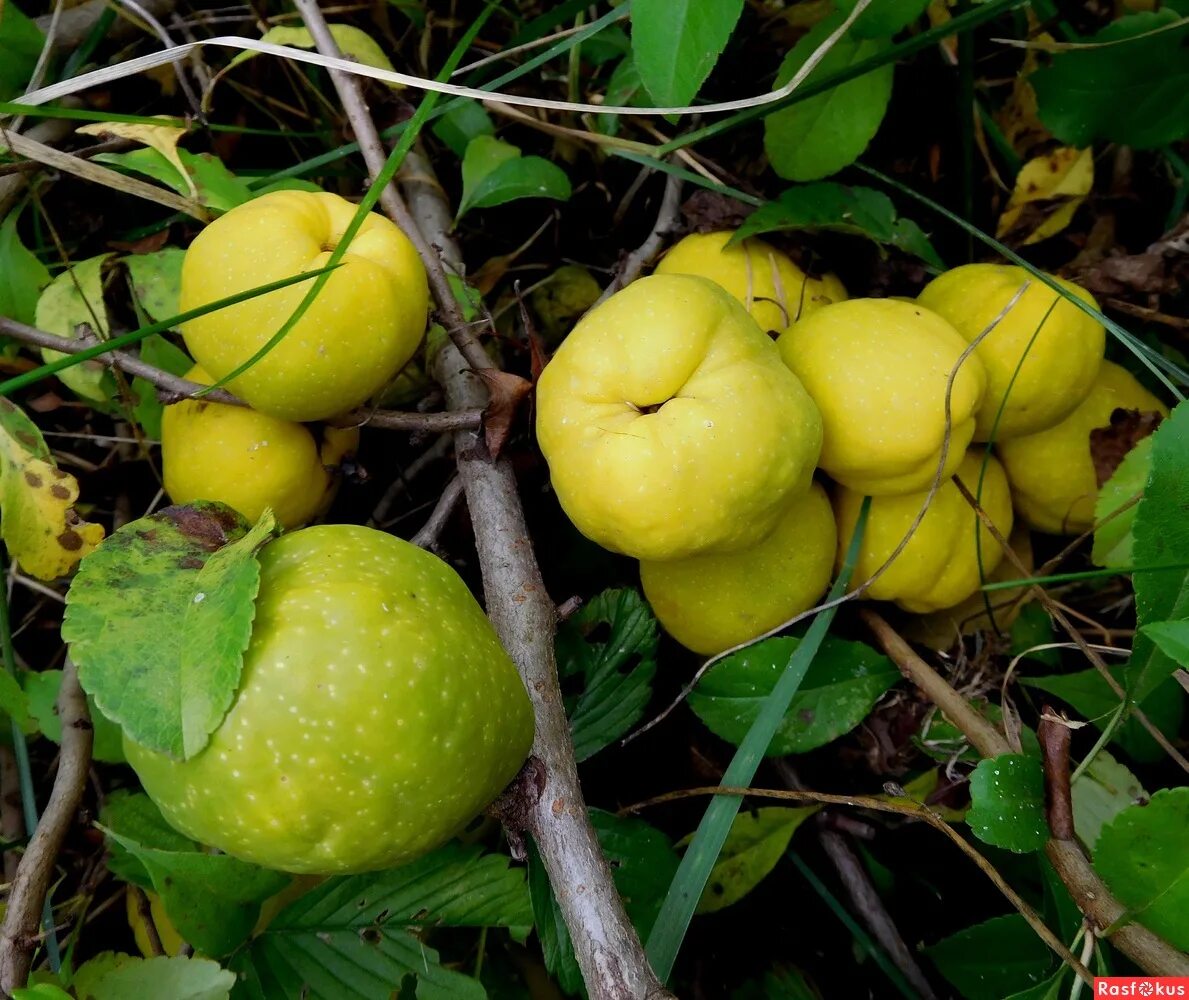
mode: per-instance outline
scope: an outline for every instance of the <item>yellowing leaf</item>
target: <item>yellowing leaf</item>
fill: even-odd
[[[113,254],[107,253],[79,262],[57,276],[42,292],[35,309],[36,327],[68,339],[75,339],[77,327],[84,324],[100,337],[106,339],[110,326],[104,301],[103,266]],[[105,404],[110,400],[109,378],[102,362],[93,359],[58,372],[58,378],[81,397],[93,403]],[[43,359],[48,363],[61,359],[65,354],[42,348]]]
[[[101,122],[80,127],[77,131],[84,134],[95,135],[107,134],[141,143],[159,152],[178,172],[184,180],[189,189],[189,197],[197,199],[198,193],[190,173],[185,169],[178,151],[178,144],[185,133],[186,129],[165,125],[157,126],[135,123]]]
[[[329,30],[343,56],[372,67],[391,71],[395,68],[378,43],[363,30],[348,24],[329,24]],[[308,29],[303,27],[278,26],[270,29],[261,37],[262,41],[279,45],[286,45],[304,49],[312,49],[316,47]],[[249,51],[240,53],[231,63],[228,68],[256,54]],[[401,90],[404,86],[397,84],[386,84],[395,90]]]
[[[1020,242],[1023,246],[1036,243],[1055,235],[1067,227],[1093,186],[1094,174],[1092,150],[1061,147],[1048,154],[1028,161],[1020,170],[1012,196],[998,223],[997,236],[1001,239],[1010,234],[1017,236],[1028,233]]]
[[[105,531],[101,525],[82,521],[72,510],[80,489],[75,478],[58,469],[38,429],[19,408],[6,399],[0,399],[0,534],[11,556],[25,573],[43,580],[52,580],[67,573],[102,540]]]

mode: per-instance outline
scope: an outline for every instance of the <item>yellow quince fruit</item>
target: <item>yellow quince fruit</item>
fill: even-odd
[[[1099,484],[1091,448],[1091,431],[1110,426],[1112,413],[1117,409],[1155,412],[1167,417],[1168,408],[1138,383],[1131,374],[1114,363],[1104,362],[1088,395],[1070,415],[1056,425],[1038,433],[1005,441],[997,449],[1009,479],[1016,510],[1034,530],[1056,534],[1078,535],[1092,527]]]
[[[807,493],[796,497],[788,504],[772,532],[751,547],[732,552],[691,556],[680,560],[640,562],[640,572],[644,592],[659,622],[677,641],[694,652],[709,656],[755,638],[812,606],[829,585],[835,557],[837,534],[832,507],[824,489],[815,482]]]
[[[303,317],[268,354],[228,386],[260,412],[284,419],[306,421],[326,419],[360,405],[390,381],[415,352],[426,328],[429,284],[415,246],[395,224],[378,214],[370,213],[343,258]],[[357,207],[341,197],[325,192],[277,191],[239,205],[207,226],[192,243],[183,261],[179,306],[184,312],[289,276],[325,266],[348,226]],[[249,359],[277,333],[312,287],[312,278],[204,315],[183,325],[184,339],[194,358],[217,379],[225,377]]]
[[[975,592],[1003,559],[1002,549],[951,480],[944,480],[923,518],[901,553],[864,594],[871,599],[894,601],[905,610],[916,613],[933,612],[956,605]],[[852,591],[872,577],[907,535],[927,496],[927,489],[919,493],[873,497],[850,587]],[[1011,500],[1006,476],[1000,463],[977,448],[969,450],[956,472],[1004,537],[1010,536],[1013,520]],[[864,495],[842,486],[834,497],[839,534],[839,563],[849,546]],[[978,477],[986,456],[986,472],[980,490]]]
[[[165,406],[162,421],[162,456],[164,487],[175,503],[187,503],[201,499],[222,501],[253,522],[269,507],[286,530],[298,527],[328,509],[339,483],[337,469],[358,444],[358,428],[324,428],[320,445],[305,425],[266,415],[245,407],[209,402],[199,398]],[[214,380],[198,365],[187,374],[189,380],[209,384]]]
[[[908,493],[927,488],[936,475],[946,434],[945,399],[951,372],[957,369],[950,395],[951,427],[944,476],[950,475],[958,466],[975,431],[975,416],[984,395],[986,379],[981,361],[971,356],[957,366],[967,344],[950,323],[918,304],[886,299],[855,299],[825,307],[787,329],[777,342],[783,359],[798,376],[823,414],[824,436],[820,466],[836,480],[859,493],[877,495]]]
[[[990,440],[997,413],[1004,407],[995,435],[996,442],[1035,433],[1061,422],[1086,396],[1103,361],[1106,334],[1102,325],[1019,266],[970,263],[939,275],[922,292],[917,301],[950,321],[968,342],[972,342],[996,320],[1025,282],[1031,283],[1020,298],[974,350],[987,370],[988,389],[977,416],[976,441]],[[1073,283],[1057,277],[1058,284],[1085,303],[1098,306],[1090,293]]]
[[[660,560],[742,548],[758,541],[774,527],[788,498],[807,491],[821,445],[821,415],[795,375],[781,361],[775,346],[734,298],[708,279],[685,275],[656,275],[636,281],[587,314],[568,336],[542,374],[537,387],[537,436],[562,507],[580,532],[608,549],[641,559]]]
[[[656,273],[700,275],[714,281],[743,303],[763,330],[779,331],[825,305],[847,299],[847,293],[840,280],[834,274],[827,274],[820,279],[810,278],[785,254],[760,239],[752,238],[731,246],[727,245],[734,234],[724,231],[686,236],[671,248],[657,266]]]

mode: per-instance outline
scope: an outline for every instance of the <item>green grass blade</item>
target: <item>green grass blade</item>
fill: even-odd
[[[626,150],[610,149],[611,155],[637,163],[680,178],[685,181],[715,192],[729,196],[743,203],[757,207],[767,204],[766,200],[731,186],[715,182],[698,173],[678,166],[668,160]]]
[[[717,795],[710,802],[669,889],[646,945],[649,961],[662,983],[668,979],[696,907],[741,805],[739,796]],[[836,603],[817,615],[793,653],[781,676],[737,750],[721,781],[724,786],[744,787],[750,784],[809,666],[829,629],[838,607]],[[855,565],[871,499],[865,497],[844,562],[827,600],[838,598],[845,592]]]
[[[1165,565],[1145,566],[1114,567],[1083,571],[1078,571],[1041,577],[990,582],[983,584],[981,590],[985,592],[1005,590],[1023,586],[1040,585],[1051,585],[1107,578],[1138,573],[1189,569],[1189,563],[1182,562]]]

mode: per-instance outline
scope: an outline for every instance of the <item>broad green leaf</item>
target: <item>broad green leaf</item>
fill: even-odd
[[[853,729],[865,718],[877,701],[901,676],[888,658],[865,644],[827,638],[810,666],[766,753],[771,757],[804,752],[823,745]],[[706,673],[688,699],[691,708],[716,735],[736,745],[744,738],[801,640],[791,637],[780,637],[762,641],[720,661]]]
[[[1189,619],[1183,619],[1178,621],[1156,622],[1145,625],[1141,628],[1141,632],[1153,641],[1162,652],[1181,666],[1189,665]]]
[[[1094,515],[1096,523],[1102,521],[1144,490],[1151,471],[1152,437],[1141,438],[1125,456],[1108,481],[1101,486],[1096,500]],[[1138,507],[1133,505],[1097,528],[1094,533],[1092,561],[1099,566],[1118,568],[1133,566],[1133,526]]]
[[[143,793],[121,789],[113,792],[107,797],[100,814],[100,823],[105,827],[142,846],[175,853],[198,852],[202,850],[201,845],[171,827],[162,815],[158,807]],[[153,881],[148,871],[135,855],[110,838],[106,842],[109,850],[108,869],[119,878],[147,890],[153,889]]]
[[[575,754],[578,761],[585,760],[627,732],[642,716],[650,697],[652,679],[656,671],[657,624],[647,604],[635,589],[605,590],[559,628],[557,639],[558,670],[562,678],[581,678],[583,688],[576,697],[568,700],[568,711]],[[603,627],[610,629],[605,640],[590,638]]]
[[[35,310],[35,326],[67,339],[75,339],[79,328],[85,326],[86,330],[106,340],[111,330],[104,299],[103,267],[113,254],[105,253],[77,263],[54,278],[41,294]],[[96,358],[58,372],[58,378],[82,398],[94,403],[107,404],[113,395],[114,384],[105,366]],[[41,354],[46,363],[62,359],[62,353],[42,348]]]
[[[45,37],[34,21],[25,15],[12,0],[6,0],[0,7],[0,95],[0,100],[8,100],[22,93],[31,76],[45,42]]]
[[[1084,773],[1078,776],[1072,785],[1072,801],[1075,830],[1079,838],[1093,851],[1103,826],[1112,821],[1119,813],[1137,803],[1147,799],[1147,795],[1141,783],[1130,770],[1104,750],[1100,750]]]
[[[186,170],[180,157],[178,144],[187,131],[172,125],[150,125],[145,123],[99,122],[81,126],[76,130],[81,134],[97,136],[110,135],[140,143],[160,154],[185,182],[185,189],[178,193],[196,199],[198,195],[193,179]]]
[[[1138,505],[1133,526],[1135,565],[1148,567],[1189,564],[1189,519],[1185,515],[1189,501],[1189,405],[1181,403],[1152,435],[1152,467],[1144,498]],[[1148,623],[1189,619],[1189,570],[1181,569],[1151,570],[1133,575],[1137,620],[1142,630],[1135,637],[1131,665],[1133,672],[1128,689],[1136,700],[1141,702],[1172,674],[1176,664],[1142,629]]]
[[[716,63],[732,33],[743,8],[743,0],[634,0],[631,16],[633,56],[643,82],[656,105],[666,107],[684,106],[690,104]]]
[[[212,854],[201,851],[169,851],[143,845],[129,837],[107,830],[106,835],[143,865],[178,934],[202,954],[220,957],[230,954],[248,938],[259,919],[261,902],[289,886],[291,879],[287,874],[268,870],[223,854]]]
[[[159,322],[180,314],[179,299],[182,264],[185,256],[185,251],[175,247],[167,247],[151,253],[130,255],[122,259],[127,269],[133,292],[140,305],[151,320]]]
[[[815,96],[775,112],[765,118],[764,144],[774,172],[787,179],[805,181],[826,177],[853,163],[864,151],[881,124],[891,95],[893,66],[889,64]],[[887,40],[859,40],[843,35],[808,76],[805,84],[814,84],[884,52],[890,44]],[[821,20],[792,50],[781,65],[775,84],[778,88],[788,82],[818,46],[839,26],[841,14]]]
[[[159,440],[161,436],[161,420],[164,407],[158,397],[155,384],[136,376],[132,382],[132,390],[137,400],[132,411],[133,416],[150,439]],[[141,341],[140,358],[146,362],[175,375],[185,376],[193,365],[193,361],[182,350],[160,335],[155,334]]]
[[[82,521],[72,509],[80,491],[74,477],[58,469],[36,425],[10,400],[0,398],[0,534],[11,556],[25,573],[43,580],[51,580],[69,573],[104,537],[102,525]]]
[[[983,842],[1018,853],[1036,851],[1043,847],[1049,837],[1044,805],[1044,781],[1040,760],[1036,757],[1020,754],[1005,754],[980,762],[970,777],[971,806],[966,817],[970,830]]]
[[[701,914],[714,912],[736,903],[750,892],[772,871],[783,856],[794,833],[804,820],[819,810],[818,806],[799,808],[767,807],[740,814],[736,817],[698,905],[697,912]]]
[[[1034,986],[1012,994],[1003,1000],[1060,1000],[1069,995],[1069,989],[1066,982],[1068,970],[1063,966],[1046,979]],[[1103,949],[1098,949],[1097,953],[1101,957]]]
[[[13,1000],[74,1000],[71,995],[52,983],[39,983],[26,988],[19,988],[14,990],[12,994]]]
[[[583,982],[568,930],[558,905],[547,873],[535,844],[530,842],[528,846],[528,881],[533,910],[535,927],[546,969],[564,993],[572,995],[581,994]]]
[[[243,180],[230,172],[220,159],[210,154],[195,154],[183,149],[178,149],[178,156],[184,169],[183,174],[156,149],[145,148],[123,153],[99,153],[93,159],[131,172],[143,174],[171,188],[180,194],[188,196],[192,185],[197,192],[197,201],[218,212],[225,212],[257,195]]]
[[[887,195],[869,188],[849,186],[823,180],[786,189],[776,201],[766,203],[749,216],[732,237],[732,243],[748,237],[774,231],[804,230],[811,231],[829,230],[866,237],[881,245],[895,246],[940,268],[943,264],[925,234],[910,220],[897,218],[895,207]]]
[[[849,30],[850,34],[857,38],[889,38],[910,25],[921,16],[929,5],[929,0],[875,0],[869,6],[856,20]],[[838,0],[837,5],[840,9],[849,14],[856,5],[857,0]]]
[[[24,674],[23,683],[29,710],[36,721],[36,726],[45,737],[55,743],[61,744],[61,721],[57,711],[57,701],[61,685],[62,671],[56,670],[37,671]],[[121,730],[98,710],[89,696],[87,700],[93,733],[92,758],[107,763],[125,763]]]
[[[35,714],[25,687],[7,670],[0,668],[0,713],[9,717],[25,734],[35,733],[39,727],[39,722]],[[35,674],[26,674],[25,678],[39,676]]]
[[[178,759],[188,759],[203,749],[234,699],[250,634],[260,573],[255,553],[273,531],[276,522],[268,511],[251,531],[243,518],[225,505],[203,502],[187,506],[175,506],[123,526],[84,562],[68,594],[61,636],[70,644],[83,687],[130,740]]]
[[[478,982],[440,965],[437,954],[405,929],[411,925],[465,927],[525,927],[533,920],[523,872],[509,868],[506,856],[482,854],[480,847],[452,843],[410,864],[383,872],[330,879],[289,904],[231,964],[242,977],[236,996],[256,1000],[373,1000],[390,995],[407,975],[417,976],[417,997],[423,1000],[482,1000],[486,993]]]
[[[31,325],[36,323],[36,307],[41,291],[50,281],[49,271],[32,252],[27,249],[20,240],[17,229],[19,211],[13,211],[0,224],[0,315]]]
[[[1089,45],[1053,54],[1050,64],[1029,77],[1036,94],[1041,122],[1062,142],[1082,147],[1104,140],[1144,149],[1153,148],[1179,140],[1189,134],[1189,23],[1175,11],[1167,9],[1124,15],[1086,40]]]
[[[1094,853],[1094,867],[1121,903],[1127,907],[1136,920],[1181,950],[1189,950],[1189,853],[1186,849],[1186,833],[1189,829],[1189,786],[1157,791],[1147,804],[1131,806],[1103,828]]]
[[[560,167],[540,157],[522,155],[519,148],[489,135],[480,134],[467,144],[462,166],[463,192],[458,212],[458,218],[471,209],[492,207],[523,198],[542,197],[566,201],[571,195],[570,181]]]
[[[1014,913],[993,918],[960,931],[923,950],[964,1000],[1003,1000],[1006,996],[1043,984],[1053,964],[1053,954],[1021,915]]]
[[[731,1000],[820,1000],[820,994],[811,987],[802,973],[792,968],[784,968],[769,972],[762,980],[757,980],[746,983],[731,994]]]
[[[1038,649],[1034,647],[1049,645],[1053,643],[1053,629],[1052,622],[1043,606],[1038,602],[1025,605],[1011,627],[1011,655],[1025,655],[1027,659],[1042,663],[1052,668],[1057,668],[1060,664],[1060,655],[1058,649]]]
[[[90,959],[77,970],[72,981],[73,993],[87,1000],[132,1000],[136,998],[156,998],[172,1000],[227,1000],[235,983],[234,974],[222,968],[215,962],[205,958],[159,957],[149,959],[107,952]]]
[[[432,132],[459,157],[464,156],[468,142],[480,135],[493,135],[495,130],[492,120],[480,102],[472,99],[460,101],[437,120],[431,127]]]
[[[643,83],[633,55],[629,51],[615,67],[607,84],[603,104],[623,107],[639,105],[645,97]],[[610,135],[617,135],[621,126],[621,115],[601,114],[595,117],[598,131]]]

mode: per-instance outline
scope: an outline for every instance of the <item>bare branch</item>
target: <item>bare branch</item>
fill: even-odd
[[[429,519],[410,541],[421,548],[436,550],[439,536],[450,518],[463,494],[463,487],[460,478],[456,476],[448,482]]]
[[[597,301],[596,306],[636,279],[645,266],[652,261],[659,252],[666,238],[676,226],[680,209],[682,186],[682,179],[675,174],[668,174],[666,180],[664,190],[656,221],[651,231],[642,244],[623,259],[614,277]]]

